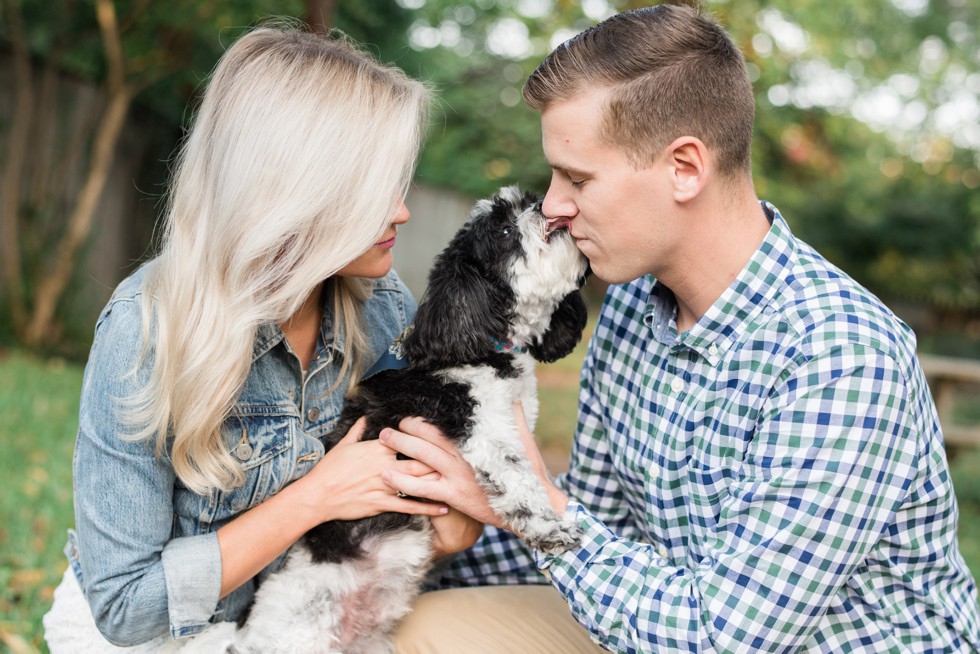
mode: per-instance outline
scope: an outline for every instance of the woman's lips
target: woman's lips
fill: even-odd
[[[380,248],[387,249],[392,248],[395,244],[396,238],[393,234],[393,236],[386,240],[376,243],[375,246]]]

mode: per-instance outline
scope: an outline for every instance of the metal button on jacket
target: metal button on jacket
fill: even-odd
[[[314,407],[308,410],[307,419],[310,423],[316,421],[320,414],[320,410],[316,407]]]
[[[249,443],[245,442],[240,442],[234,450],[234,456],[239,460],[244,462],[251,458],[253,453],[253,449]]]

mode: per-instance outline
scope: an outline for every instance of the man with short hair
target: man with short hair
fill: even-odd
[[[541,112],[544,152],[554,174],[542,210],[558,224],[567,226],[598,277],[611,283],[583,366],[578,421],[569,470],[553,485],[542,471],[555,510],[583,526],[582,546],[560,555],[532,551],[493,516],[464,463],[432,430],[414,421],[385,435],[385,443],[438,469],[440,480],[393,477],[391,483],[408,494],[443,501],[491,525],[475,547],[456,557],[442,579],[446,586],[551,583],[595,641],[612,651],[970,652],[980,650],[976,587],[956,543],[957,510],[936,412],[916,354],[915,335],[876,298],[794,235],[776,207],[755,197],[749,166],[754,100],[741,54],[716,21],[689,7],[659,6],[619,14],[556,48],[529,79],[523,92],[528,105]],[[400,651],[449,651],[411,649],[413,636],[464,631],[477,652],[480,631],[499,634],[535,623],[537,608],[518,599],[490,618],[445,609],[468,597],[453,590],[429,593],[401,632]],[[530,459],[543,471],[537,450],[525,433]]]

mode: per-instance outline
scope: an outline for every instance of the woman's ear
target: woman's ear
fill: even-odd
[[[682,203],[692,200],[700,193],[712,171],[712,166],[708,149],[701,140],[690,136],[683,136],[676,139],[666,148],[667,161],[671,175],[671,179],[673,187],[673,197],[676,202]]]
[[[529,350],[532,356],[538,361],[548,363],[555,361],[571,353],[580,340],[587,321],[587,308],[580,292],[576,290],[564,297],[552,314],[548,330],[535,342],[530,345]]]
[[[495,285],[469,262],[459,257],[450,257],[443,254],[436,262],[430,274],[428,288],[418,308],[411,333],[405,337],[402,348],[411,365],[422,369],[455,365],[482,358],[493,338],[502,339],[506,337],[512,302],[508,291]]]

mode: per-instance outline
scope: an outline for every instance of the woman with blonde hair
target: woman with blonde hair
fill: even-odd
[[[66,548],[70,564],[44,624],[50,651],[111,651],[111,644],[153,650],[166,641],[199,632],[207,623],[240,618],[262,577],[275,570],[285,550],[308,529],[326,520],[356,519],[389,511],[435,516],[438,546],[444,554],[463,549],[476,539],[474,523],[440,505],[400,497],[380,479],[383,469],[421,476],[431,471],[415,461],[401,461],[379,441],[359,442],[359,425],[326,454],[320,438],[331,431],[347,391],[372,368],[414,315],[415,301],[390,267],[396,228],[410,218],[403,200],[423,138],[429,98],[424,85],[372,59],[341,37],[322,37],[290,27],[261,27],[236,40],[217,65],[175,166],[160,254],[120,284],[100,316],[85,373],[74,462],[76,526]]]

